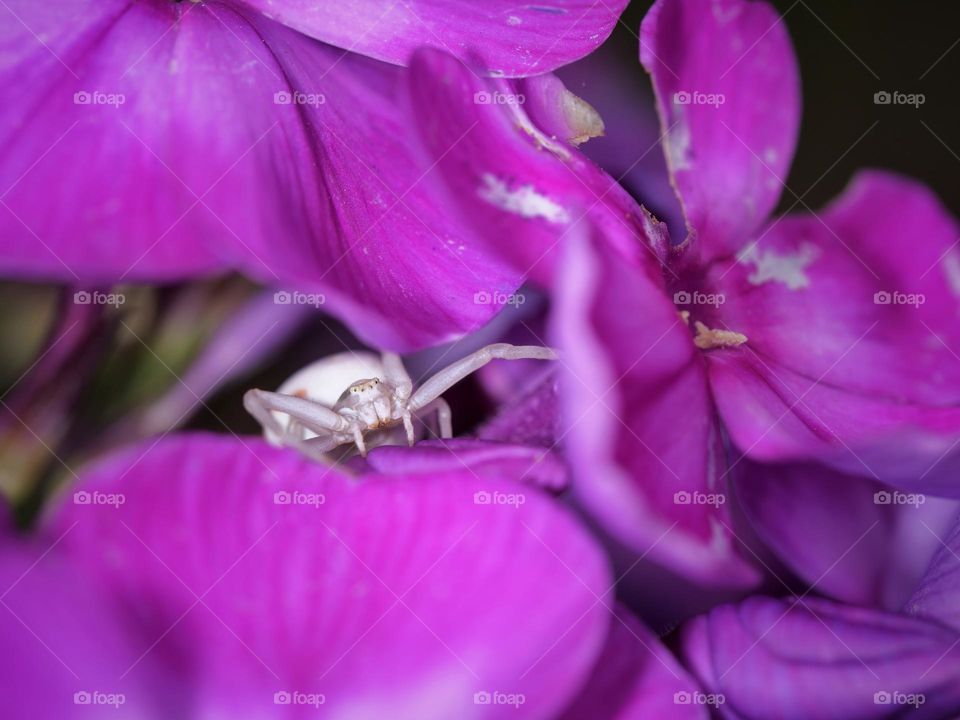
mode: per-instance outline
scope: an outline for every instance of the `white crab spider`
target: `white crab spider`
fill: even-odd
[[[486,346],[436,373],[415,390],[399,356],[386,351],[380,358],[368,353],[343,353],[320,360],[295,374],[275,392],[253,389],[244,394],[244,406],[262,426],[267,440],[276,445],[296,448],[311,458],[322,459],[325,454],[344,444],[353,443],[362,455],[366,455],[367,445],[364,438],[369,431],[380,431],[375,443],[391,442],[391,429],[402,426],[408,444],[412,445],[416,438],[413,420],[436,414],[441,438],[452,437],[450,406],[440,396],[452,386],[493,359],[556,359],[557,353],[550,348],[538,346],[518,346],[502,343]],[[343,373],[352,370],[355,374],[359,369],[371,377],[350,382]],[[334,394],[346,383],[350,383],[341,394]]]

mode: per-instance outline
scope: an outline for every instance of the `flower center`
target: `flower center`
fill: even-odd
[[[735,347],[747,342],[747,337],[740,333],[727,330],[720,330],[709,328],[700,321],[695,321],[695,326],[696,334],[694,337],[694,343],[699,349],[707,350],[722,347]]]
[[[726,327],[723,321],[720,309],[726,301],[724,293],[705,292],[698,290],[676,289],[673,294],[673,301],[682,320],[691,330],[695,346],[704,351],[722,348],[731,348],[744,344],[748,339],[745,335]],[[702,281],[690,284],[703,286]]]

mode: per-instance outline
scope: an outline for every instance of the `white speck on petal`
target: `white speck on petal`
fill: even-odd
[[[674,171],[690,169],[690,145],[691,139],[689,126],[679,105],[674,111],[674,123],[668,131],[666,141],[668,165]]]
[[[507,23],[513,26],[518,25],[522,23],[522,19],[519,17],[514,15],[508,16]]]
[[[766,164],[772,164],[776,162],[778,157],[778,154],[776,149],[772,147],[767,147],[764,151],[763,157]]]
[[[804,270],[821,254],[819,248],[811,243],[804,243],[797,252],[782,255],[772,250],[762,251],[752,242],[737,254],[737,260],[742,264],[753,264],[755,268],[754,272],[748,276],[748,281],[754,285],[759,285],[772,281],[780,282],[792,291],[810,286],[810,281]]]
[[[721,25],[725,25],[739,16],[744,8],[735,4],[725,10],[721,2],[715,0],[711,4],[711,12],[715,20]]]
[[[477,191],[481,198],[505,211],[527,218],[543,218],[552,223],[567,223],[570,219],[566,210],[561,206],[546,196],[540,193],[530,184],[520,186],[515,189],[511,190],[506,183],[490,173],[485,173],[482,178],[483,183]]]

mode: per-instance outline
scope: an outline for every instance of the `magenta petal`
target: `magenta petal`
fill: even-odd
[[[657,637],[623,607],[618,607],[606,643],[586,687],[562,716],[560,720],[642,720],[649,718],[668,720],[692,720],[705,719],[709,716],[704,705],[697,702],[699,691],[695,683]]]
[[[573,491],[579,503],[610,533],[635,552],[699,582],[719,586],[744,585],[756,580],[756,574],[735,552],[726,501],[722,452],[702,359],[685,324],[665,294],[657,266],[622,256],[580,231],[570,239],[559,275],[550,335],[563,354],[558,362],[564,382],[561,392],[564,427],[562,436],[574,469]]]
[[[708,354],[711,383],[720,411],[737,446],[760,460],[820,458],[849,473],[876,478],[912,490],[958,496],[956,444],[960,434],[960,249],[954,246],[960,230],[956,221],[925,186],[892,174],[874,171],[859,174],[842,196],[818,215],[792,215],[774,222],[755,243],[747,243],[736,259],[718,263],[711,269],[714,284],[727,300],[720,310],[726,327],[747,336],[748,342],[735,351]]]
[[[808,598],[798,604],[756,596],[736,606],[721,606],[683,628],[683,657],[708,692],[722,694],[726,700],[721,706],[724,717],[755,720],[843,720],[898,717],[935,718],[953,717],[960,704],[960,645],[958,636],[942,627],[915,619]]]
[[[475,714],[478,692],[523,696],[519,717],[548,717],[563,707],[586,679],[603,643],[611,619],[604,595],[611,577],[602,553],[568,513],[538,491],[524,487],[522,503],[481,502],[477,492],[514,496],[519,486],[506,480],[478,479],[469,471],[352,478],[256,440],[188,434],[127,451],[92,469],[80,485],[90,502],[62,506],[49,531],[77,525],[62,542],[73,562],[111,594],[142,643],[141,651],[182,671],[183,694],[194,701],[193,716],[274,715],[276,693],[299,693],[324,699],[323,712],[333,716],[462,718]]]
[[[550,368],[548,372],[532,378],[533,383],[504,403],[496,415],[477,430],[478,438],[503,442],[516,442],[538,446],[552,448],[559,444],[561,432],[559,385],[555,368]]]
[[[527,445],[468,438],[452,438],[454,439],[422,441],[412,448],[397,446],[385,446],[371,450],[365,462],[358,462],[356,467],[364,467],[371,472],[403,475],[425,473],[461,472],[465,470],[481,478],[503,479],[508,478],[553,490],[563,490],[567,484],[567,471],[565,465],[550,449]]]
[[[246,4],[261,10],[268,16],[319,39],[350,51],[395,64],[406,64],[415,50],[425,45],[456,54],[461,60],[474,62],[476,71],[498,76],[513,77],[544,73],[587,54],[601,44],[612,31],[629,0],[608,0],[599,3],[586,0],[556,0],[549,5],[518,4],[510,0],[414,0],[406,2],[387,0],[351,0],[319,3],[314,0],[243,0]]]
[[[550,138],[526,112],[525,82],[490,81],[478,77],[454,58],[436,50],[419,51],[412,61],[412,105],[424,143],[449,189],[448,202],[479,223],[495,255],[510,259],[519,272],[549,284],[561,242],[576,221],[586,214],[627,252],[643,251],[658,257],[665,252],[666,230],[659,228],[621,186],[562,138]],[[577,103],[557,88],[558,80],[538,78],[528,82],[537,88],[530,91],[529,103],[537,105],[536,115],[546,122],[565,112],[564,108],[547,109],[551,98],[556,102]],[[491,292],[504,289],[492,286]]]
[[[745,460],[738,465],[735,486],[737,498],[758,534],[777,554],[779,558],[817,592],[850,603],[875,606],[891,610],[899,609],[915,588],[932,556],[941,547],[937,537],[956,518],[960,502],[892,491],[871,480],[844,474],[819,464],[760,464]]]
[[[144,667],[148,673],[132,676],[124,673],[143,648],[126,637],[104,594],[62,560],[59,554],[57,538],[41,543],[25,543],[4,536],[0,550],[0,584],[3,590],[0,611],[0,683],[5,717],[56,720],[68,718],[115,717],[157,718],[183,716],[182,707],[164,684],[164,673],[156,658],[145,658]]]
[[[659,0],[645,17],[641,27],[639,58],[651,75],[665,137],[664,148],[678,194],[685,211],[689,231],[696,236],[702,253],[709,257],[738,249],[741,240],[760,226],[775,207],[792,160],[798,133],[800,114],[800,84],[795,56],[785,26],[777,13],[768,3],[743,0],[719,0],[708,5],[700,0]]]
[[[960,520],[956,520],[948,532],[940,532],[938,528],[926,528],[937,544],[937,551],[914,593],[903,609],[911,615],[935,619],[960,631]]]
[[[258,281],[315,294],[287,300],[321,306],[344,318],[370,344],[405,349],[447,340],[483,325],[499,307],[474,301],[477,292],[514,292],[521,275],[485,252],[479,238],[481,223],[467,222],[445,198],[440,176],[415,138],[417,127],[403,107],[409,72],[326,46],[248,9],[219,3],[95,3],[73,0],[54,12],[38,3],[13,2],[13,9],[48,46],[11,19],[4,28],[8,61],[0,75],[4,113],[0,121],[0,140],[7,149],[0,160],[0,273],[87,283],[171,279],[238,268]]]

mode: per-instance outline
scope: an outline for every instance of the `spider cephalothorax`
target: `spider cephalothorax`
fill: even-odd
[[[262,425],[268,440],[277,445],[295,447],[308,456],[318,459],[341,445],[353,442],[361,454],[366,454],[365,434],[378,430],[377,443],[393,441],[389,430],[402,426],[409,444],[416,440],[413,419],[436,415],[440,438],[452,437],[450,408],[440,396],[455,383],[494,359],[556,359],[553,349],[537,346],[515,346],[501,343],[484,347],[436,373],[415,390],[399,356],[393,353],[385,353],[379,358],[367,353],[348,353],[325,358],[296,373],[275,392],[252,389],[244,395],[244,406]],[[351,382],[339,396],[335,394],[343,386],[342,382],[332,389],[329,385],[346,367],[359,367],[375,373],[374,377]]]

